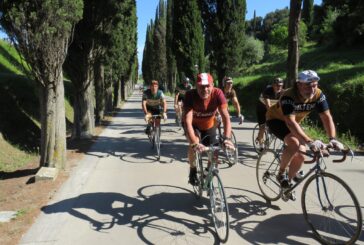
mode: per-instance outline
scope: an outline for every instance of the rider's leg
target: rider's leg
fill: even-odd
[[[293,164],[293,166],[290,166],[290,174],[294,174],[292,172],[300,168],[302,164],[304,159],[302,155],[303,154],[298,154],[301,145],[300,144],[299,140],[291,133],[284,137],[285,147],[282,153],[281,160],[280,171],[281,173],[285,171],[285,170],[288,166]]]
[[[264,143],[263,140],[265,128],[265,122],[264,124],[260,124],[259,127],[259,129],[258,134],[256,139],[257,141],[257,143],[262,144]]]

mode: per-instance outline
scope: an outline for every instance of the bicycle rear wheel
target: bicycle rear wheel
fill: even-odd
[[[301,203],[305,220],[311,228],[314,234],[319,241],[325,244],[354,244],[360,235],[362,227],[362,215],[359,203],[354,193],[346,183],[338,177],[332,174],[324,172],[320,172],[310,177],[305,184],[302,191]]]
[[[155,142],[157,157],[159,161],[160,158],[160,148],[161,142],[160,140],[161,130],[160,126],[158,126],[155,128],[154,141]]]
[[[280,184],[277,179],[278,174],[280,166],[280,162],[279,155],[274,151],[269,149],[262,152],[259,157],[257,162],[256,169],[256,175],[259,188],[265,199],[271,201],[276,201],[281,197],[282,191]]]
[[[264,143],[263,146],[265,148],[261,149],[259,144],[260,143],[256,141],[257,135],[258,137],[259,128],[259,124],[256,124],[256,125],[253,130],[252,136],[252,140],[253,146],[255,151],[259,154],[269,146],[268,138],[267,133],[268,132],[264,131],[263,138],[264,139],[262,139]]]
[[[224,152],[226,157],[227,163],[230,166],[235,165],[238,161],[238,147],[235,135],[233,131],[231,133],[231,140],[233,144],[235,149],[234,151],[227,149],[224,146]]]
[[[213,170],[213,173],[209,188],[210,202],[212,218],[217,235],[221,242],[225,243],[227,241],[229,233],[229,214],[227,201],[223,186],[220,178],[217,172]]]

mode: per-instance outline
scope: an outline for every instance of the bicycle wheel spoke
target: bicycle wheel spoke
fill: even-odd
[[[327,173],[322,173],[317,176],[319,177],[313,176],[306,182],[302,192],[302,206],[305,218],[317,238],[322,242],[328,244],[353,244],[357,239],[361,233],[362,221],[362,216],[359,204],[354,194],[346,183],[334,175]]]
[[[265,199],[272,201],[278,200],[280,198],[282,190],[276,178],[279,170],[279,160],[275,152],[270,150],[267,150],[261,154],[258,160],[256,168],[256,174],[258,185]]]
[[[227,241],[229,232],[229,216],[228,207],[224,190],[222,183],[218,175],[214,173],[210,183],[210,200],[211,212],[216,232],[221,242]]]

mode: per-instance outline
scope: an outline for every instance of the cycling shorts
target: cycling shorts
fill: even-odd
[[[277,119],[273,119],[271,120],[266,121],[267,126],[268,124],[269,129],[275,136],[283,141],[286,135],[287,136],[290,132],[285,122],[281,120]]]
[[[217,145],[219,142],[219,137],[217,133],[217,128],[215,127],[213,127],[207,130],[199,130],[197,127],[193,127],[195,131],[196,135],[200,136],[201,142],[199,142],[206,146]]]
[[[265,105],[259,101],[257,104],[256,109],[256,113],[259,126],[260,125],[265,124],[266,120],[266,114],[267,110]]]

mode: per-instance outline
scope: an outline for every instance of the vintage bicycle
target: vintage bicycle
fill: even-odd
[[[151,119],[149,121],[150,129],[147,133],[149,140],[150,141],[152,145],[152,149],[156,149],[157,160],[160,160],[160,156],[161,138],[160,140],[161,132],[161,120],[162,116],[158,114],[159,115],[152,115]]]
[[[324,158],[330,156],[329,145],[327,145],[325,150],[321,150],[312,154],[302,152],[312,158],[304,163],[315,163],[306,175],[288,188],[282,188],[277,179],[277,175],[280,167],[280,151],[268,149],[263,152],[259,157],[256,168],[256,174],[259,188],[265,199],[269,201],[275,201],[281,198],[285,201],[291,200],[295,200],[294,190],[300,185],[304,183],[301,195],[301,202],[304,218],[312,230],[316,238],[323,244],[354,244],[359,237],[362,229],[362,217],[361,208],[357,198],[349,186],[341,179],[333,174],[326,172],[327,167]],[[333,160],[333,162],[344,162],[348,154],[352,153],[350,149],[341,150],[342,158]]]
[[[202,195],[204,190],[206,191],[210,201],[210,208],[213,222],[216,233],[220,241],[224,243],[227,241],[229,233],[229,213],[227,201],[226,196],[222,182],[219,173],[218,164],[215,155],[217,151],[222,151],[221,146],[214,146],[205,147],[204,152],[195,154],[195,162],[197,170],[197,185],[193,186],[195,194],[199,199]],[[207,159],[203,157],[203,153],[207,155]]]

